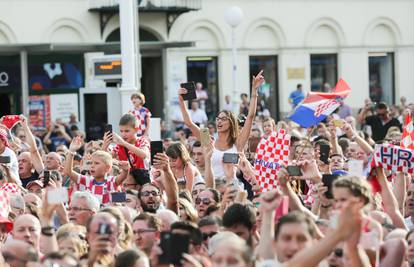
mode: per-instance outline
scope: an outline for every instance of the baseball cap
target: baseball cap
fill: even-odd
[[[39,180],[35,180],[30,182],[26,185],[26,189],[28,189],[34,185],[37,185],[41,187],[42,189],[43,187],[43,183]]]

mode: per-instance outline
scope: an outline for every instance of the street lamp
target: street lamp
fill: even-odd
[[[237,85],[237,80],[236,76],[237,70],[237,62],[236,64],[237,59],[236,36],[236,30],[235,32],[236,27],[240,24],[244,16],[243,11],[237,6],[230,6],[225,12],[225,13],[224,17],[227,24],[231,27],[232,31],[232,63],[233,67],[232,69],[233,91],[233,104],[234,102],[233,110],[237,109],[237,107],[239,96]]]

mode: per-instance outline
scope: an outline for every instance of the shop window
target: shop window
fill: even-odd
[[[264,70],[263,74],[265,78],[265,83],[260,87],[258,92],[259,96],[258,103],[258,115],[268,116],[269,115],[274,118],[278,120],[279,118],[279,112],[278,108],[279,104],[278,97],[278,79],[277,56],[273,55],[268,56],[250,56],[249,60],[250,74],[250,83],[251,85],[253,75],[257,75],[260,70]]]
[[[314,54],[310,56],[311,70],[311,91],[328,92],[336,85],[338,79],[337,74],[337,54]]]
[[[373,53],[369,55],[369,96],[373,102],[385,102],[389,104],[394,104],[394,57],[393,53]]]

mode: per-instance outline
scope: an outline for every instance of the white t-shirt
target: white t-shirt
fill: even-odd
[[[189,113],[191,118],[194,123],[203,124],[208,120],[207,116],[204,110],[200,109],[198,109],[195,111],[191,109],[190,108]]]
[[[234,146],[229,149],[222,151],[215,148],[213,149],[212,160],[212,165],[214,178],[220,178],[224,176],[223,159],[223,154],[226,153],[237,153],[237,149],[235,145],[232,145]]]
[[[6,156],[10,157],[10,163],[6,165],[8,165],[9,166],[11,174],[13,175],[16,180],[17,178],[16,182],[20,185],[21,185],[21,182],[19,178],[19,174],[18,170],[19,170],[18,166],[18,162],[17,157],[13,150],[7,147],[6,147],[4,151],[0,156]]]

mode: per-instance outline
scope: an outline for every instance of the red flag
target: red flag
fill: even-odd
[[[2,124],[4,124],[8,129],[12,129],[20,120],[20,119],[19,115],[5,115],[2,120]]]

